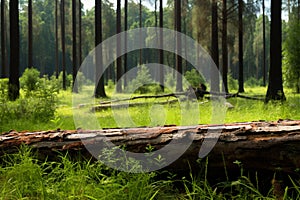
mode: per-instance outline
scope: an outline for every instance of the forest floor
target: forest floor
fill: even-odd
[[[200,165],[197,175],[188,169],[186,174],[180,175],[165,171],[139,174],[134,174],[112,170],[99,162],[93,163],[87,160],[73,161],[66,155],[61,155],[58,162],[37,160],[34,153],[29,148],[24,146],[19,153],[2,157],[0,169],[0,199],[281,199],[300,199],[300,177],[296,168],[294,177],[286,176],[288,184],[284,185],[276,182],[269,182],[266,187],[260,176],[251,176],[243,168],[242,163],[236,162],[240,169],[237,176],[230,177],[225,171],[225,179],[216,183],[207,177],[208,170],[207,165]],[[139,107],[132,107],[127,111],[123,109],[109,109],[95,113],[102,128],[113,128],[121,126],[127,127],[148,126],[154,126],[168,124],[183,125],[180,116],[182,107],[178,103],[159,106],[153,106],[155,99],[140,99],[133,102],[143,102],[148,101],[149,104]],[[271,102],[266,104],[262,101],[257,101],[238,98],[232,98],[227,100],[235,107],[226,111],[224,123],[258,121],[275,121],[279,119],[300,119],[300,95],[285,89],[287,102]],[[31,131],[38,130],[53,130],[57,128],[71,130],[76,129],[73,116],[72,92],[69,90],[58,93],[58,103],[54,119],[48,122],[38,122],[20,118],[1,125],[1,133],[13,129],[18,131],[27,130]],[[199,101],[200,118],[197,124],[207,124],[211,122],[212,114],[212,103],[204,99]],[[266,87],[254,87],[252,88],[245,88],[247,96],[265,97]],[[122,116],[125,111],[133,118],[131,123],[116,121],[114,116]],[[113,97],[113,91],[107,88],[108,97]],[[110,100],[110,98],[97,99],[97,104],[102,101]],[[117,98],[126,98],[131,95],[122,94]],[[85,111],[89,111],[90,107],[76,108]],[[75,94],[74,98],[81,98]],[[170,97],[162,100],[171,100]]]

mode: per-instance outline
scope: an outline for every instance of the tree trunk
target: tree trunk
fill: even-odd
[[[94,131],[61,131],[21,132],[11,131],[0,136],[0,156],[6,153],[16,153],[21,144],[26,144],[37,150],[40,158],[55,159],[59,152],[63,152],[68,151],[70,156],[76,156],[79,152],[88,159],[92,157],[87,150],[93,147],[98,147],[101,154],[101,143],[106,140],[113,142],[117,146],[126,146],[127,151],[139,153],[145,153],[147,146],[151,145],[155,151],[162,148],[171,141],[179,145],[183,142],[183,139],[188,137],[193,140],[191,144],[179,159],[166,168],[177,171],[189,169],[189,165],[197,169],[199,168],[198,157],[199,150],[204,140],[209,140],[207,133],[213,134],[222,131],[217,143],[208,155],[208,159],[209,169],[219,169],[213,172],[224,171],[224,166],[228,170],[239,170],[239,166],[233,163],[237,161],[243,164],[243,169],[266,170],[270,170],[274,171],[279,168],[283,172],[291,172],[300,167],[300,148],[299,144],[300,140],[300,121],[279,121],[275,122],[263,122],[241,123],[218,125],[200,125],[193,127],[178,127],[174,126],[166,127],[142,128],[120,129],[110,129]],[[166,155],[161,155],[165,159],[169,159],[167,155],[174,153],[178,149],[174,149],[174,152],[166,152]]]
[[[32,21],[32,0],[28,0],[28,68],[32,68],[33,66],[33,38]]]
[[[227,38],[227,0],[223,0],[222,17],[222,62],[222,74],[223,80],[224,92],[228,93],[228,83],[227,79],[228,67],[228,55]]]
[[[58,0],[55,0],[55,67],[56,75],[56,79],[58,79],[59,73],[59,63],[58,59],[59,61],[58,48],[59,48],[58,45]]]
[[[19,75],[20,55],[20,48],[19,41],[20,43],[19,22],[19,1],[17,0],[10,0],[9,3],[9,9],[10,29],[10,65],[9,84],[8,93],[9,99],[13,101],[17,99],[19,96],[19,88],[20,90],[19,81]]]
[[[7,70],[7,66],[6,49],[6,34],[5,29],[6,25],[5,12],[5,0],[1,0],[1,68],[1,76],[2,78],[6,78],[7,73],[6,68]]]
[[[95,97],[99,98],[100,97],[106,97],[105,88],[104,89],[104,85],[103,66],[102,68],[103,62],[102,58],[103,54],[102,51],[103,51],[102,47],[97,47],[99,48],[96,48],[96,68],[95,86],[96,88],[95,93]],[[102,42],[102,1],[100,0],[95,0],[95,47],[96,47]],[[97,82],[98,78],[100,78],[99,83]]]
[[[121,79],[122,75],[122,67],[121,50],[121,38],[119,37],[117,37],[117,71],[117,77],[116,81],[117,81],[116,91],[119,93],[123,92],[122,91],[122,83]],[[116,28],[116,32],[117,34],[121,33],[121,0],[117,0],[117,17]]]
[[[61,40],[62,46],[61,44],[62,48],[62,63],[63,79],[63,89],[66,90],[66,63],[65,46],[65,0],[61,0]]]
[[[79,22],[78,21],[79,25],[78,23],[79,31],[78,29],[79,35],[79,48],[78,46],[79,52],[79,65],[81,65],[82,61],[82,5],[81,0],[79,0],[78,16]]]
[[[142,28],[142,0],[140,0],[139,3],[139,27]],[[139,52],[139,64],[141,65],[143,64],[143,60],[142,53],[143,55],[143,51],[140,47]],[[142,35],[140,30],[140,42],[143,42],[141,41],[142,39]]]
[[[76,0],[72,0],[72,62],[73,70],[72,68],[73,86],[73,91],[74,93],[78,93],[78,87],[76,83],[75,83],[77,72],[77,32],[76,25],[77,18],[76,20],[77,13],[76,4]]]
[[[262,4],[263,16],[263,86],[266,86],[266,30],[265,15],[265,1],[263,0]]]
[[[266,97],[266,103],[270,100],[285,100],[285,97],[283,89],[282,76],[282,29],[281,24],[282,26],[281,15],[281,8],[282,2],[277,0],[271,0],[271,25],[270,48],[270,64],[269,79],[269,83],[267,92]]]
[[[182,85],[182,75],[183,77],[182,70],[182,63],[181,50],[182,46],[181,35],[179,34],[177,34],[176,39],[176,65],[177,75],[176,90],[177,92],[181,92],[183,90]],[[181,31],[181,1],[175,0],[175,15],[176,31],[180,33]]]
[[[239,87],[238,91],[239,93],[243,93],[244,91],[244,83],[243,68],[244,70],[243,63],[243,0],[239,0],[238,2],[238,6],[239,30]]]
[[[218,9],[217,0],[213,0],[211,10],[212,8],[212,18],[211,45],[212,51],[211,49],[212,58],[217,68],[218,69],[219,69],[219,51],[218,32]],[[218,92],[220,91],[219,84],[219,76],[218,71],[216,73],[215,69],[211,68],[211,91]]]
[[[163,30],[162,30],[164,26],[163,25],[163,0],[160,0],[159,15],[159,28],[160,26],[159,45],[160,48],[159,53],[159,62],[161,66],[160,69],[159,74],[159,80],[160,86],[163,92],[164,90],[164,68],[162,66],[164,64],[164,60],[163,41]]]
[[[124,42],[124,48],[125,52],[128,52],[127,51],[127,35],[126,31],[128,30],[128,0],[125,0],[124,3],[124,29],[125,33]],[[124,88],[127,87],[127,79],[126,75],[127,71],[127,53],[126,53],[124,55]]]

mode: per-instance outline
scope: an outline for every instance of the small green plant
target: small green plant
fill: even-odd
[[[136,93],[143,94],[148,93],[152,91],[151,87],[153,87],[153,85],[155,90],[156,90],[153,82],[154,82],[151,77],[149,70],[146,65],[142,65],[138,70],[136,78],[129,82],[127,89],[126,87],[126,92],[131,93]]]
[[[24,72],[22,76],[20,78],[20,84],[21,88],[25,90],[27,93],[38,89],[40,80],[40,73],[37,69],[33,68],[27,68]]]
[[[185,77],[191,86],[195,88],[196,88],[197,86],[198,88],[201,83],[204,84],[205,82],[204,78],[203,77],[196,69],[192,69],[191,71],[187,71],[185,74]]]

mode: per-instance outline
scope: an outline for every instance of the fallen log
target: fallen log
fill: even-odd
[[[179,170],[188,170],[188,164],[194,166],[200,165],[197,162],[200,148],[204,140],[209,139],[208,132],[212,133],[216,130],[221,130],[221,134],[216,144],[212,150],[208,155],[209,163],[209,167],[213,168],[224,169],[224,164],[228,170],[239,168],[234,162],[237,161],[241,162],[245,168],[259,170],[280,170],[291,173],[300,166],[300,121],[281,120],[274,122],[260,122],[238,123],[219,125],[200,125],[193,127],[186,127],[170,126],[166,127],[115,129],[107,129],[90,131],[84,130],[60,130],[33,132],[22,132],[12,131],[4,133],[0,136],[0,155],[17,152],[21,144],[26,144],[32,147],[42,157],[55,158],[58,152],[63,152],[68,151],[70,155],[78,153],[88,158],[92,157],[87,150],[87,146],[97,145],[101,141],[107,140],[112,142],[116,145],[126,145],[126,150],[133,152],[146,152],[147,147],[150,145],[156,150],[160,149],[173,140],[180,145],[180,139],[187,137],[188,133],[193,135],[193,141],[189,147],[179,159],[167,167],[168,169]],[[83,141],[87,141],[84,146]]]
[[[133,103],[127,102],[129,103],[110,104],[107,103],[98,105],[91,108],[92,111],[99,111],[106,110],[112,108],[112,109],[116,108],[121,109],[119,108],[136,107],[141,106],[155,104],[164,105],[176,103],[179,101],[176,99],[173,100],[164,101],[156,102],[137,102]]]

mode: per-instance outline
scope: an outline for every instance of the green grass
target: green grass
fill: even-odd
[[[199,171],[203,172],[195,176],[192,172],[186,177],[164,172],[156,172],[136,174],[131,173],[119,172],[108,168],[99,162],[94,162],[84,161],[76,162],[69,159],[68,154],[59,156],[58,161],[45,161],[37,160],[34,153],[27,146],[22,146],[18,153],[7,155],[1,157],[0,172],[0,199],[10,200],[11,199],[105,199],[117,199],[115,200],[130,199],[134,200],[165,199],[191,200],[198,199],[218,199],[222,200],[229,199],[276,199],[272,186],[266,194],[262,194],[257,182],[253,183],[248,176],[244,176],[242,167],[240,177],[232,180],[228,179],[222,182],[212,185],[207,178],[208,168],[208,160],[202,165],[199,164]],[[300,196],[300,182],[290,178],[290,187],[284,188],[284,199],[298,199]],[[164,179],[160,179],[160,175],[164,175]]]
[[[199,104],[199,113],[195,113],[195,109],[186,104],[175,103],[166,105],[161,105],[153,104],[157,99],[140,99],[130,101],[131,103],[138,102],[148,102],[148,105],[137,107],[131,107],[128,109],[109,109],[95,113],[101,128],[132,127],[147,126],[170,125],[170,124],[179,125],[209,124],[214,122],[212,116],[212,106],[210,102]],[[297,111],[300,109],[300,94],[295,94],[288,90],[285,90],[287,101],[283,103],[279,102],[271,102],[267,104],[261,101],[256,101],[237,98],[233,98],[228,100],[235,108],[226,111],[226,115],[222,123],[241,122],[256,121],[261,120],[272,121],[280,119],[300,119],[300,112]],[[8,131],[12,129],[20,131],[23,130],[30,130],[28,131],[54,129],[58,128],[65,129],[75,129],[72,106],[72,94],[70,90],[62,91],[58,94],[58,103],[55,118],[48,122],[40,122],[24,118],[7,121],[6,123],[1,123],[0,132]],[[255,96],[264,97],[266,90],[264,87],[254,87],[252,88],[245,88],[247,96]],[[114,94],[111,89],[107,89],[108,98],[104,99],[97,99],[96,102],[104,101],[117,98],[121,99],[130,97],[130,94]],[[74,95],[75,98],[81,100],[88,97],[92,94],[92,87],[88,87],[87,92],[83,95]],[[86,116],[90,115],[90,107],[86,108],[76,108],[76,112]],[[167,100],[172,100],[176,98],[171,98],[160,99],[160,101]]]
[[[161,180],[161,172],[134,174],[115,171],[98,162],[80,161],[76,162],[69,159],[68,155],[60,155],[58,161],[37,160],[35,156],[28,147],[22,146],[19,153],[2,156],[0,160],[0,199],[190,199],[275,199],[272,186],[267,193],[262,193],[257,183],[261,180],[254,183],[244,174],[242,169],[239,177],[232,180],[227,179],[212,185],[207,178],[207,163],[203,166],[199,166],[199,171],[204,172],[197,175],[193,173],[186,177],[170,174]],[[154,99],[138,99],[130,102],[141,102],[148,101],[148,105],[137,107],[131,107],[127,110],[123,109],[110,109],[96,113],[96,117],[102,128],[149,126],[154,126],[168,124],[184,125],[195,124],[208,124],[212,122],[212,104],[208,102],[199,104],[199,111],[188,104],[180,104],[154,105]],[[233,109],[227,110],[224,123],[254,121],[262,120],[271,121],[281,119],[300,119],[300,106],[299,95],[286,90],[287,101],[283,103],[273,102],[266,104],[264,102],[235,98],[227,100],[234,105]],[[22,118],[8,121],[0,126],[1,132],[13,129],[20,131],[25,129],[30,131],[54,129],[58,128],[65,129],[75,129],[73,115],[71,91],[61,91],[58,95],[58,102],[55,117],[47,122],[41,122]],[[290,186],[284,189],[284,199],[300,199],[300,181],[290,177]],[[246,88],[245,95],[264,97],[267,88],[257,87],[255,88]],[[90,106],[75,109],[84,117],[90,114]],[[85,96],[75,95],[76,99],[87,98],[93,87],[89,87]],[[117,98],[128,98],[129,94],[120,94]],[[113,91],[108,89],[107,93],[109,97],[113,96]],[[98,102],[111,99],[97,99]],[[195,117],[195,113],[200,114],[200,118]],[[132,118],[131,123],[125,116]],[[187,113],[181,114],[182,109]]]

